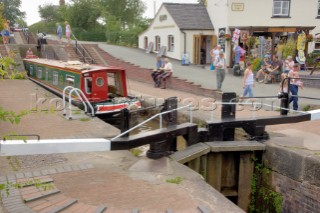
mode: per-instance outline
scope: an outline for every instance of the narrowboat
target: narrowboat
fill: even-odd
[[[125,70],[119,67],[105,66],[87,64],[77,61],[72,61],[66,62],[40,58],[26,59],[24,61],[25,68],[28,73],[29,78],[47,89],[61,96],[65,87],[70,86],[80,89],[94,108],[94,114],[102,118],[106,115],[110,115],[115,112],[118,112],[126,107],[129,110],[141,108],[141,102],[135,97],[128,96],[127,89]],[[81,108],[80,103],[79,106]]]

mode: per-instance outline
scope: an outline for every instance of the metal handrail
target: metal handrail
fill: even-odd
[[[75,41],[75,47],[76,53],[82,57],[85,63],[90,62],[88,63],[92,63],[91,64],[95,62],[94,60],[82,45],[78,41],[74,34],[72,32],[72,35]],[[90,58],[89,59],[89,60],[86,59]]]
[[[66,91],[71,89],[71,91],[69,93],[69,119],[72,119],[72,94],[74,91],[76,95],[77,95],[84,106],[85,108],[85,113],[89,112],[88,111],[87,103],[91,110],[91,114],[93,118],[94,114],[94,110],[93,107],[87,98],[81,90],[77,88],[75,88],[71,86],[68,86],[64,88],[63,93],[63,108],[64,112],[63,114],[65,117],[66,113],[66,105],[65,101],[66,97]],[[79,93],[80,91],[80,95]]]
[[[159,123],[160,127],[158,128],[162,129],[162,115],[175,111],[177,111],[188,107],[190,112],[190,123],[194,122],[193,121],[192,104],[190,104],[185,106],[184,106],[174,109],[159,113],[153,116],[139,124],[122,133],[117,136],[116,136],[109,140],[111,141],[114,140],[127,134],[141,126],[150,121],[160,116],[160,120]]]
[[[29,44],[29,35],[26,29],[22,23],[22,30],[24,35],[26,39],[28,44]]]

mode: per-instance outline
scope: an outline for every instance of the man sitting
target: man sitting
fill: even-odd
[[[164,63],[160,56],[156,56],[156,69],[152,71],[154,72],[151,73],[151,76],[155,84],[155,87],[159,87],[160,85],[160,83],[158,83],[158,77],[163,71],[159,69],[164,67]]]
[[[163,68],[160,68],[161,72],[162,71],[164,72],[158,76],[157,79],[158,79],[157,84],[160,86],[161,83],[162,85],[161,89],[166,89],[166,79],[170,77],[171,76],[173,72],[172,68],[172,64],[170,63],[168,58],[165,58],[164,61],[165,64]]]
[[[263,63],[260,70],[257,72],[256,77],[256,81],[258,81],[260,83],[264,82],[264,80],[260,80],[259,81],[260,77],[261,74],[265,76],[266,78],[266,74],[269,72],[271,72],[271,63],[269,59],[270,59],[270,56],[269,55],[265,55],[264,60],[263,58]]]

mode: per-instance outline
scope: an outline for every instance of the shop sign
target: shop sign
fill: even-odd
[[[244,3],[232,3],[231,6],[231,10],[234,11],[243,11],[244,9]]]

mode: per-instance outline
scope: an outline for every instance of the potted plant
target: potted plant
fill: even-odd
[[[306,34],[306,42],[312,42],[313,40],[313,35],[312,34],[308,34],[307,36]]]
[[[246,46],[247,45],[249,49],[253,49],[255,47],[256,43],[256,38],[253,36],[249,36],[246,42]]]
[[[225,34],[224,37],[226,41],[231,41],[232,37],[232,35],[230,34]]]

